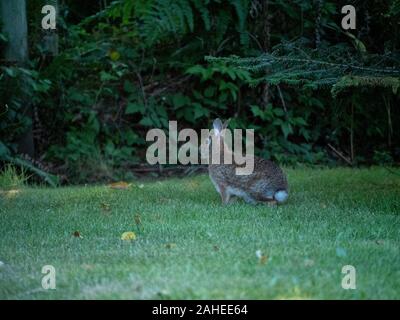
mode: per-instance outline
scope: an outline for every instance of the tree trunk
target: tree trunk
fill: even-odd
[[[3,27],[2,31],[8,38],[8,42],[5,48],[4,54],[6,60],[18,63],[25,63],[28,59],[27,29],[26,10],[26,5],[25,0],[0,0],[1,7],[0,8]]]
[[[7,37],[8,41],[5,46],[4,55],[5,60],[13,64],[24,66],[28,60],[28,31],[26,13],[26,0],[0,0],[0,12],[2,24],[2,32]],[[34,146],[32,124],[18,139],[18,153],[26,154],[33,158],[34,156]],[[25,114],[32,119],[32,111],[27,101],[26,103],[25,110],[20,110]]]

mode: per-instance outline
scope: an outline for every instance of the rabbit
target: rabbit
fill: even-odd
[[[232,164],[224,164],[223,159],[224,154],[231,152],[224,141],[224,135],[228,122],[222,123],[221,119],[216,119],[213,123],[214,130],[210,133],[215,135],[215,140],[220,139],[220,164],[213,164],[211,160],[211,145],[212,143],[211,134],[208,138],[206,143],[200,148],[208,148],[209,152],[209,162],[208,169],[210,178],[221,198],[223,204],[228,204],[232,196],[243,198],[248,203],[252,204],[263,203],[267,203],[271,205],[280,204],[286,201],[288,197],[288,185],[286,175],[279,166],[272,162],[259,157],[254,156],[254,169],[252,173],[248,175],[237,175],[236,172],[238,165],[232,156]]]

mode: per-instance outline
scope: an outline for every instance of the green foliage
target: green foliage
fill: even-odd
[[[273,137],[269,147],[272,153],[265,155],[289,163],[297,161],[316,163],[326,158],[327,153],[318,146],[322,139],[327,143],[339,144],[348,131],[353,138],[356,131],[356,139],[364,140],[368,136],[368,144],[358,147],[365,154],[374,152],[370,149],[372,140],[386,135],[390,142],[395,135],[391,125],[393,118],[390,103],[399,98],[400,56],[398,52],[388,52],[384,55],[366,53],[364,48],[360,54],[360,45],[354,47],[343,44],[333,45],[321,44],[318,50],[311,47],[306,39],[284,43],[277,44],[270,53],[264,53],[259,56],[242,58],[237,56],[221,57],[205,57],[211,63],[224,63],[231,67],[243,69],[251,73],[253,78],[250,83],[254,87],[267,83],[276,87],[280,91],[280,86],[284,86],[289,90],[296,90],[297,99],[301,104],[287,113],[285,119],[277,119],[278,115],[274,114],[274,108],[270,106],[263,110],[252,107],[253,114],[264,122],[281,129],[285,139],[279,140],[280,136],[264,130],[267,137]],[[384,99],[377,101],[380,106],[385,100],[387,112],[382,112],[368,100],[376,98],[376,92]],[[327,102],[333,107],[328,109],[322,97],[328,93],[341,104]],[[294,119],[300,119],[297,132],[292,131]],[[352,158],[353,163],[366,161],[365,157]],[[279,148],[284,148],[288,154],[284,157],[279,156],[283,151]],[[309,92],[318,92],[318,97],[308,96]],[[362,126],[368,124],[368,129],[362,132]],[[285,98],[281,95],[281,101],[285,107]],[[352,114],[349,114],[349,105],[353,107]],[[320,114],[324,114],[327,120],[321,119]],[[387,127],[387,132],[382,131],[381,127]],[[313,123],[312,127],[307,127],[306,123]],[[291,142],[290,136],[297,137]],[[258,132],[264,131],[261,126]],[[289,101],[290,106],[295,101]],[[374,162],[379,158],[374,156]],[[398,141],[399,135],[394,139]],[[386,101],[391,101],[388,106]],[[355,144],[353,139],[350,143]]]
[[[256,57],[242,58],[234,56],[224,58],[206,57],[209,62],[221,61],[244,69],[260,75],[254,82],[255,86],[261,82],[267,82],[274,85],[283,84],[315,89],[333,86],[340,82],[333,91],[336,95],[339,90],[349,86],[356,86],[391,87],[396,95],[400,73],[397,63],[398,54],[386,55],[382,57],[375,55],[365,56],[361,59],[351,47],[342,45],[331,46],[324,46],[316,50],[308,47],[305,38],[295,42],[283,43],[275,46],[273,52]]]
[[[43,94],[49,90],[51,83],[48,79],[41,79],[37,71],[16,66],[0,66],[0,101],[7,102],[0,106],[0,134],[3,143],[7,144],[12,150],[16,147],[12,143],[16,137],[25,131],[31,124],[30,120],[26,117],[27,107],[27,101],[34,103],[38,103],[43,98]]]
[[[50,80],[41,78],[38,71],[18,66],[0,66],[0,101],[8,102],[0,107],[0,163],[10,163],[21,168],[22,172],[30,172],[52,186],[56,186],[58,182],[57,178],[34,165],[32,162],[15,155],[17,148],[17,138],[26,131],[26,129],[32,125],[31,119],[26,116],[30,107],[29,103],[36,104],[45,98],[47,92],[52,84]],[[6,177],[11,171],[10,166],[5,167]]]
[[[0,189],[6,190],[15,189],[23,187],[28,179],[28,178],[25,171],[23,169],[20,173],[16,167],[10,164],[7,164],[0,173]]]
[[[400,84],[400,78],[393,77],[389,76],[376,77],[372,76],[362,76],[364,77],[356,76],[343,76],[333,85],[331,91],[334,98],[342,91],[348,88],[357,87],[370,87],[374,88],[378,87],[391,89],[394,95],[396,95],[398,91]]]
[[[273,0],[266,1],[256,0],[127,0],[88,2],[69,1],[60,3],[58,24],[59,56],[49,57],[43,47],[40,25],[42,0],[31,0],[28,7],[29,26],[30,64],[22,68],[12,64],[0,66],[0,101],[6,101],[8,106],[0,105],[0,161],[7,161],[6,157],[17,158],[18,136],[33,124],[26,111],[27,100],[35,115],[33,123],[37,156],[69,182],[108,180],[130,176],[130,167],[144,161],[146,143],[145,138],[148,128],[167,128],[169,120],[177,120],[180,127],[209,128],[214,117],[231,118],[231,128],[256,128],[257,154],[291,165],[300,163],[333,164],[343,161],[328,145],[333,146],[348,158],[355,149],[353,164],[371,164],[392,159],[395,164],[400,158],[400,132],[393,127],[400,121],[399,104],[399,51],[398,0],[357,3],[357,31],[344,33],[339,24],[341,17],[340,8],[346,1],[295,1]],[[7,40],[0,33],[0,50]]]
[[[18,157],[6,157],[5,160],[6,160],[15,166],[19,166],[23,172],[31,172],[39,177],[48,184],[53,187],[55,187],[60,184],[59,183],[59,178],[56,176],[48,173],[43,170],[42,170],[33,164],[29,161],[22,159]]]

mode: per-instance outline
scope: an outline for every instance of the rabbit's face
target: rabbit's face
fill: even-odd
[[[213,128],[201,143],[200,147],[201,159],[207,159],[208,157],[210,163],[214,148],[216,149],[218,154],[223,154],[221,151],[225,149],[224,137],[224,133],[227,126],[229,122],[222,123],[220,119],[216,119],[213,124]]]

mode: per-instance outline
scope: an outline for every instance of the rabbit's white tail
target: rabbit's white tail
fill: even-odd
[[[286,201],[288,197],[288,192],[285,190],[280,190],[276,192],[275,191],[274,198],[278,203],[282,203]]]

